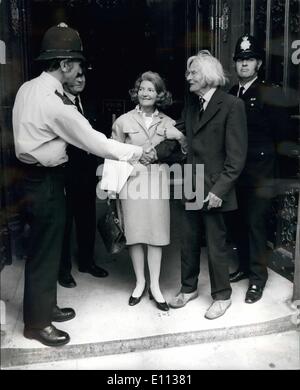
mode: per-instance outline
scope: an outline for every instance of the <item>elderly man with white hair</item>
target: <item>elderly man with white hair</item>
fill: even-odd
[[[195,210],[187,206],[183,214],[181,257],[181,291],[170,301],[170,306],[179,309],[198,296],[197,286],[200,269],[200,257],[201,217],[205,228],[211,288],[211,293],[213,301],[205,315],[206,319],[214,319],[223,315],[231,304],[231,290],[229,278],[229,265],[226,244],[226,231],[223,213],[237,208],[237,204],[234,184],[243,168],[247,151],[247,136],[246,117],[244,103],[239,99],[219,89],[227,83],[221,63],[206,50],[201,50],[198,54],[189,58],[187,62],[186,79],[189,85],[190,95],[183,113],[183,121],[188,142],[187,164],[191,164],[193,171],[193,191],[197,185],[203,185],[198,179],[196,173],[196,164],[204,164],[204,202]]]

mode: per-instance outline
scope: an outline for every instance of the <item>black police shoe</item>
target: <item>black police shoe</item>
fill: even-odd
[[[263,294],[263,288],[254,284],[251,284],[248,289],[246,294],[245,301],[247,303],[254,303],[261,299],[261,298]]]
[[[59,276],[58,283],[62,286],[66,288],[73,288],[77,285],[74,279],[70,273],[69,275]]]
[[[42,329],[25,328],[24,331],[24,337],[30,339],[34,339],[38,341],[47,346],[54,347],[62,346],[63,345],[67,344],[70,340],[69,334],[65,332],[58,329],[54,326],[52,324]]]
[[[80,267],[79,268],[79,272],[88,273],[95,277],[106,277],[108,276],[108,272],[102,268],[94,264],[86,268]]]
[[[55,306],[53,310],[52,319],[53,322],[63,322],[68,321],[74,318],[76,314],[75,315],[75,311],[71,308],[60,308],[57,306]]]

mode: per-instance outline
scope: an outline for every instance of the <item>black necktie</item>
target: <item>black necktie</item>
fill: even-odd
[[[240,97],[241,98],[244,92],[245,88],[242,86],[241,86],[238,92],[238,97]]]
[[[205,99],[203,97],[199,97],[199,120],[200,120],[204,111],[204,105]]]
[[[78,110],[82,115],[83,113],[83,112],[79,102],[79,98],[77,95],[75,98],[75,104]]]

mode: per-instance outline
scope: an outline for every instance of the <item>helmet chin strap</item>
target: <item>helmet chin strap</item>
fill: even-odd
[[[258,72],[262,64],[262,61],[261,60],[257,60],[258,62],[257,61],[256,71]]]

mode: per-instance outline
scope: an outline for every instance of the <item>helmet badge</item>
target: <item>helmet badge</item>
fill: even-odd
[[[244,36],[246,37],[242,37],[242,41],[240,45],[240,47],[242,50],[246,50],[250,49],[251,45],[251,43],[248,38],[248,36]]]
[[[57,27],[61,27],[65,28],[69,26],[65,23],[64,22],[60,22],[57,26]]]

